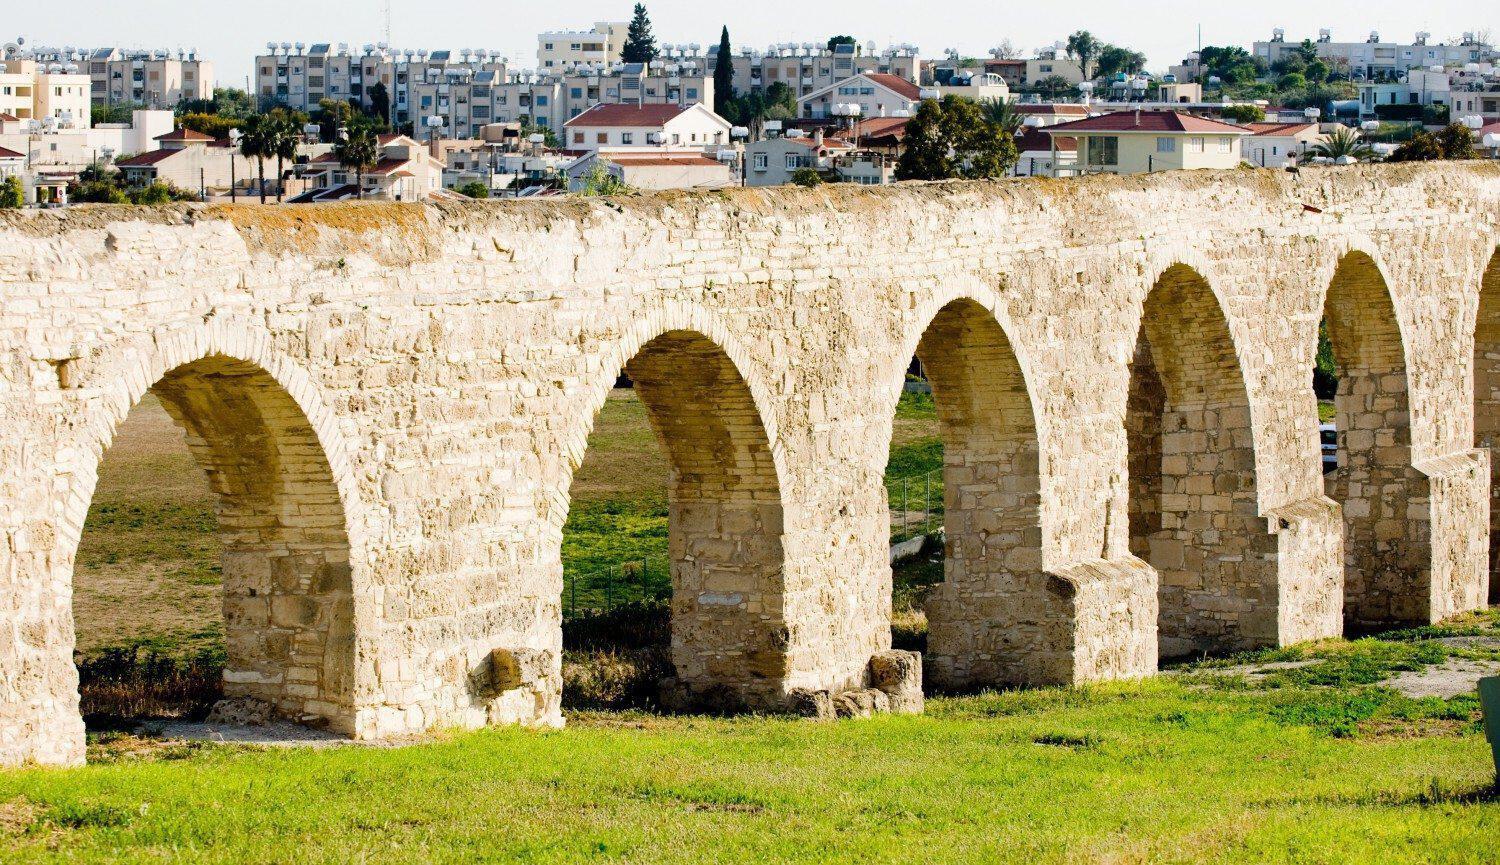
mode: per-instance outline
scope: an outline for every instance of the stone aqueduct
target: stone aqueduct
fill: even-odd
[[[674,665],[688,689],[772,709],[793,689],[861,687],[871,656],[889,648],[890,589],[883,469],[907,360],[919,354],[933,382],[946,445],[947,575],[931,602],[927,675],[942,684],[1069,683],[1151,675],[1160,656],[1301,641],[1386,622],[1426,622],[1485,605],[1490,584],[1490,442],[1500,428],[1500,172],[1494,164],[1449,164],[948,185],[734,192],[476,206],[356,205],[313,208],[107,208],[0,217],[0,764],[82,760],[71,606],[73,560],[101,458],[126,411],[152,388],[182,426],[220,501],[230,693],[268,699],[283,713],[367,739],[449,725],[560,724],[560,533],[594,416],[622,368],[634,378],[671,463]],[[1338,360],[1341,467],[1323,478],[1311,373],[1322,319]]]

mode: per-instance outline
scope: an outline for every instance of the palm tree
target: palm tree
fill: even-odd
[[[273,138],[273,119],[265,115],[254,115],[247,120],[240,139],[240,150],[245,157],[257,160],[259,176],[259,199],[262,204],[266,203],[264,168],[264,162],[267,157],[274,155]]]
[[[362,182],[364,170],[375,165],[377,158],[378,142],[372,131],[367,126],[361,125],[350,128],[341,128],[339,140],[334,145],[333,152],[342,167],[355,169],[356,177],[357,197],[363,198],[363,186]]]
[[[1015,136],[1024,121],[1024,114],[1018,110],[1016,103],[1007,99],[985,99],[982,104],[986,117],[995,124],[1008,136]]]
[[[1373,150],[1368,143],[1364,141],[1361,132],[1353,128],[1340,125],[1322,141],[1309,148],[1307,152],[1312,155],[1336,160],[1346,156],[1358,161],[1366,160],[1373,156]]]
[[[284,188],[284,161],[295,160],[300,140],[300,132],[291,118],[283,114],[274,116],[272,121],[271,150],[277,161],[277,177],[278,181],[277,196],[278,203],[283,200]]]

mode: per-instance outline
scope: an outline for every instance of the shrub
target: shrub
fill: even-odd
[[[1265,111],[1258,106],[1250,104],[1228,105],[1221,112],[1222,117],[1227,120],[1234,120],[1242,123],[1259,122],[1265,119]]]
[[[12,176],[4,179],[0,184],[0,209],[16,209],[24,206],[24,191],[19,178]]]
[[[477,180],[462,184],[456,188],[457,192],[470,198],[477,199],[486,199],[490,197],[490,190],[488,186],[482,182]]]
[[[823,184],[823,179],[816,169],[809,167],[802,167],[795,170],[792,175],[791,179],[791,183],[802,187],[813,187]]]

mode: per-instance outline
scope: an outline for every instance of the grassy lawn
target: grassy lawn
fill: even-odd
[[[1474,697],[1416,700],[1361,682],[1376,673],[1424,665],[1445,653],[1430,633],[1295,648],[1234,660],[1313,662],[1250,685],[1226,674],[1220,661],[1143,682],[932,699],[926,715],[828,723],[766,718],[707,719],[628,713],[574,714],[563,732],[498,729],[446,735],[402,749],[265,750],[219,745],[146,746],[132,739],[95,740],[88,768],[0,773],[0,861],[94,861],[333,862],[608,861],[612,862],[911,861],[941,862],[1190,861],[1261,862],[1494,862],[1500,817],[1488,748],[1477,731]],[[1493,615],[1468,629],[1500,635]]]

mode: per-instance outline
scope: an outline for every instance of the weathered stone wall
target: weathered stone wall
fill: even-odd
[[[221,513],[260,517],[263,537],[238,549],[225,611],[240,608],[246,691],[365,739],[448,724],[560,723],[560,540],[571,480],[596,412],[621,368],[659,377],[651,415],[673,465],[674,659],[685,685],[769,704],[793,691],[865,687],[870,659],[889,647],[888,517],[881,477],[905,365],[942,309],[961,299],[992,317],[1008,350],[979,360],[1004,372],[1009,419],[943,426],[981,460],[948,470],[949,517],[978,532],[949,567],[981,581],[944,588],[970,641],[946,656],[966,680],[1080,681],[1148,675],[1157,661],[1158,573],[1131,552],[1130,465],[1125,409],[1146,297],[1170,269],[1201,279],[1222,312],[1248,406],[1254,497],[1275,577],[1257,576],[1255,641],[1284,642],[1338,633],[1342,616],[1344,514],[1323,489],[1310,376],[1325,297],[1346,254],[1367,255],[1392,301],[1405,367],[1411,465],[1428,480],[1421,496],[1408,498],[1409,522],[1425,522],[1421,569],[1397,589],[1412,616],[1429,619],[1482,604],[1487,586],[1487,455],[1475,449],[1473,331],[1483,275],[1500,237],[1500,171],[1490,164],[1169,174],[1148,177],[657,195],[613,201],[80,210],[0,216],[0,763],[78,761],[82,755],[70,610],[72,562],[97,467],[118,422],[147,389],[231,387],[230,396],[182,396],[175,412],[198,437],[205,467],[226,466]],[[983,405],[985,381],[954,373],[952,404]],[[208,373],[223,364],[283,395],[279,400]],[[239,436],[236,411],[264,425],[270,439]],[[236,499],[235,472],[255,481]]]

